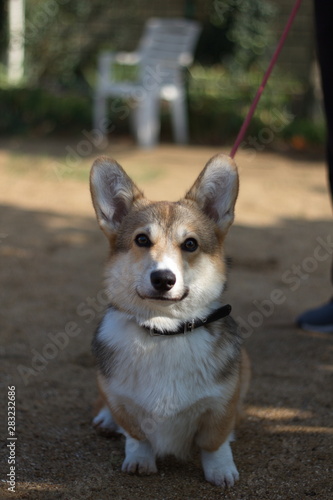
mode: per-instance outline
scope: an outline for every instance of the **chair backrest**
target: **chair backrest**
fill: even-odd
[[[162,80],[162,83],[170,82],[179,76],[180,70],[192,63],[195,46],[201,30],[200,24],[195,21],[182,19],[153,18],[146,22],[145,30],[139,45],[138,50],[141,55],[142,60],[141,67],[141,79],[147,74],[147,68],[158,73],[158,77]]]

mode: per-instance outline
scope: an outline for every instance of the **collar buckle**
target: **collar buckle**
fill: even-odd
[[[187,321],[184,325],[184,329],[182,333],[183,334],[185,335],[186,334],[189,332],[192,332],[195,328],[195,321],[193,318],[192,321],[188,322]]]

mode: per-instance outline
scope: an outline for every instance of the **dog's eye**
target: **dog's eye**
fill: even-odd
[[[140,234],[136,236],[134,242],[135,240],[136,245],[140,247],[148,247],[152,246],[152,244],[150,240],[147,236],[143,234]]]
[[[198,247],[198,243],[196,239],[192,238],[189,238],[185,240],[181,247],[182,249],[183,250],[189,252],[194,252]]]

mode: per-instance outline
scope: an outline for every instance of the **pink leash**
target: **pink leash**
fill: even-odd
[[[268,68],[264,76],[261,84],[258,90],[251,106],[245,119],[239,132],[230,154],[230,158],[234,158],[239,146],[243,139],[261,96],[274,66],[275,65],[281,50],[284,44],[295,17],[300,6],[303,0],[296,0],[284,30],[278,44],[276,49],[273,55]]]

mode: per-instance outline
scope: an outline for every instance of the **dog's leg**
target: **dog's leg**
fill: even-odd
[[[137,472],[140,474],[144,474],[149,475],[157,472],[157,469],[155,460],[155,456],[151,446],[148,441],[140,441],[133,438],[126,433],[126,439],[125,452],[126,456],[124,461],[122,465],[122,471],[128,473],[133,473]]]
[[[226,487],[224,486],[231,487],[239,479],[239,475],[233,460],[232,449],[231,451],[230,442],[232,436],[230,435],[224,443],[215,451],[209,451],[201,450],[201,459],[205,477],[207,481],[217,486]]]
[[[239,389],[240,379],[239,379],[233,396],[224,410],[224,415],[217,414],[212,411],[208,411],[203,415],[200,429],[196,437],[196,442],[201,450],[201,459],[205,477],[208,482],[221,487],[231,487],[240,478],[236,467],[234,463],[230,442],[233,439],[236,413],[239,396]]]

